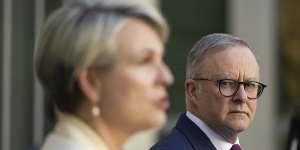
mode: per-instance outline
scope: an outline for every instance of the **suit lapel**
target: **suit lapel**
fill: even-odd
[[[187,118],[185,113],[183,113],[177,123],[175,128],[184,135],[191,144],[192,145],[194,150],[216,150],[216,149],[213,145],[209,139],[199,127],[194,124],[191,120]]]

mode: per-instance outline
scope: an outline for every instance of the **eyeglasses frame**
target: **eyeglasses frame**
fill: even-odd
[[[235,93],[234,91],[232,95],[228,96],[224,95],[221,91],[220,82],[225,80],[229,80],[237,82],[239,85],[240,87],[241,83],[243,85],[247,83],[248,82],[254,82],[260,85],[262,86],[260,87],[262,87],[260,91],[258,91],[256,98],[250,98],[247,94],[247,98],[250,99],[258,99],[262,94],[264,90],[264,89],[268,86],[260,82],[254,81],[240,81],[232,79],[225,79],[213,80],[206,78],[192,78],[192,80],[197,81],[209,81],[217,83],[219,91],[221,94],[222,95],[225,97],[233,97],[238,92],[239,88],[236,88],[236,89]]]

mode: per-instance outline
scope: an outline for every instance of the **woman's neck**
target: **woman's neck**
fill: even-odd
[[[96,131],[99,136],[101,137],[111,150],[121,150],[123,146],[126,142],[130,136],[130,134],[125,134],[127,133],[117,128],[113,125],[107,124],[102,120],[103,121],[96,121],[93,123],[93,127]]]
[[[101,119],[101,116],[95,117],[89,114],[83,113],[77,113],[79,117],[93,129],[96,133],[104,142],[104,143],[108,146],[109,150],[121,150],[123,146],[131,135],[133,134],[128,132],[127,132],[122,129],[116,125],[114,124],[110,124],[106,121],[103,119]]]

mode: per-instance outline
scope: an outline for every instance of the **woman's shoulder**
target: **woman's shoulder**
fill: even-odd
[[[76,142],[66,138],[53,134],[50,134],[46,139],[44,144],[41,150],[73,150],[81,150],[86,149],[85,146]]]
[[[108,150],[107,146],[104,143],[100,137],[84,123],[82,121],[75,117],[70,117],[66,117],[57,123],[55,128],[47,137],[43,145],[42,150],[96,150]]]
[[[46,139],[44,144],[41,149],[42,150],[107,150],[107,148],[105,147],[99,147],[95,148],[94,145],[89,145],[85,143],[81,143],[77,141],[74,141],[74,140],[59,136],[54,134],[50,134]]]

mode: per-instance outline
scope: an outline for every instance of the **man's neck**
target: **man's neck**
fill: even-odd
[[[193,122],[207,135],[210,140],[215,146],[218,149],[231,149],[229,148],[233,145],[231,144],[239,144],[239,140],[237,136],[235,136],[230,142],[229,139],[226,137],[225,137],[214,130],[209,126],[202,120],[191,112],[187,112],[186,114],[189,119]]]

